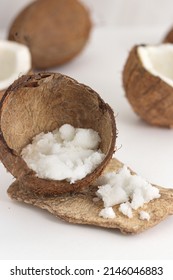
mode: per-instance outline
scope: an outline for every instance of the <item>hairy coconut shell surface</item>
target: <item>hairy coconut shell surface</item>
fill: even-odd
[[[129,54],[123,70],[123,85],[125,90],[126,96],[134,111],[144,120],[148,123],[152,125],[168,127],[173,127],[173,87],[158,76],[152,74],[146,70],[138,54],[138,47],[142,46],[145,47],[145,45],[139,45],[133,47]]]
[[[22,11],[20,13],[13,22],[9,31],[9,39],[15,41],[22,43],[28,46],[32,55],[33,67],[41,69],[44,69],[57,66],[70,60],[78,54],[84,47],[88,39],[91,28],[91,22],[89,14],[85,7],[81,3],[76,0],[38,0],[33,2]]]
[[[16,81],[8,88],[3,97],[0,104],[0,158],[5,167],[21,182],[35,193],[46,195],[52,195],[76,190],[83,187],[87,186],[99,176],[111,158],[115,148],[116,130],[114,115],[112,110],[109,105],[105,103],[97,93],[89,87],[79,83],[73,79],[58,73],[40,73],[36,74],[23,76]],[[95,170],[84,178],[71,184],[65,180],[62,181],[42,179],[37,177],[34,171],[28,168],[21,156],[21,150],[31,141],[34,136],[42,132],[52,131],[66,123],[70,124],[76,127],[87,128],[91,128],[98,132],[101,138],[100,149],[105,154],[105,158]]]

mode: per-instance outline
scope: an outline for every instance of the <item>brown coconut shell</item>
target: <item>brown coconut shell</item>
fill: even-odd
[[[125,90],[126,96],[134,111],[144,120],[148,123],[152,125],[167,127],[173,127],[173,87],[172,87],[160,78],[149,73],[144,67],[137,53],[137,48],[141,45],[138,45],[133,47],[129,54],[123,70],[123,85]]]
[[[146,204],[141,208],[133,211],[133,217],[129,219],[128,217],[123,215],[119,210],[119,205],[113,206],[116,214],[116,217],[112,219],[106,219],[99,216],[99,212],[103,209],[103,201],[96,201],[92,200],[96,197],[97,186],[91,186],[81,190],[77,193],[68,193],[53,197],[46,198],[35,195],[30,191],[23,186],[21,182],[16,181],[8,188],[8,193],[11,198],[15,200],[24,202],[35,206],[48,211],[59,218],[71,223],[78,224],[82,224],[93,225],[105,228],[119,229],[123,233],[132,233],[134,234],[142,232],[156,225],[169,216],[173,214],[173,190],[159,187],[160,198],[153,200]],[[114,171],[116,172],[124,165],[116,159],[112,159],[107,166],[104,172],[110,172]],[[141,210],[149,212],[150,217],[150,221],[141,220],[139,214]]]
[[[10,28],[8,38],[14,41],[19,42],[28,46],[31,52],[33,65],[34,68],[44,69],[60,65],[72,59],[84,48],[89,36],[91,28],[91,22],[89,12],[79,1],[75,0],[37,0],[28,5],[13,21]]]
[[[3,96],[5,91],[1,90],[0,93],[0,102]]]
[[[36,74],[23,76],[13,83],[7,90],[0,104],[0,159],[7,169],[11,173],[34,193],[44,195],[52,195],[76,190],[89,185],[99,176],[111,158],[115,148],[116,130],[114,115],[112,110],[108,104],[106,104],[96,92],[87,86],[79,83],[73,79],[64,75],[57,73],[40,73]],[[42,132],[52,131],[66,123],[68,123],[76,127],[91,128],[98,132],[101,138],[100,149],[106,154],[105,158],[99,166],[91,173],[81,180],[71,184],[65,180],[61,181],[41,179],[36,176],[35,172],[28,168],[20,154],[22,149],[30,142],[34,136]]]
[[[173,43],[173,27],[171,27],[169,31],[167,33],[163,40],[164,43]]]
[[[0,90],[0,102],[2,98],[5,93],[6,89],[2,89],[4,90]],[[26,73],[22,73],[25,74],[33,74],[34,73],[32,69],[31,69]],[[20,73],[19,72],[19,74],[20,74]],[[9,86],[10,86],[10,85],[9,84]]]

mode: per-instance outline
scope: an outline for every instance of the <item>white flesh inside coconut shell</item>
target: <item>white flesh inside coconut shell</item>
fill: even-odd
[[[31,68],[31,55],[29,50],[28,47],[18,43],[9,41],[0,41],[0,90],[5,90],[9,86],[20,76],[24,74],[28,73]]]
[[[153,75],[158,77],[168,84],[173,87],[173,44],[163,44],[156,46],[139,46],[137,50],[140,61],[141,61],[144,68]]]

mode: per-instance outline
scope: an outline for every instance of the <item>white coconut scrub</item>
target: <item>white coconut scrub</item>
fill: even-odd
[[[48,133],[41,133],[33,138],[32,143],[28,145],[22,150],[21,155],[24,160],[27,164],[29,168],[35,171],[37,176],[40,178],[56,180],[66,180],[71,183],[75,183],[76,181],[86,177],[86,175],[91,173],[103,160],[105,158],[105,154],[103,154],[99,148],[99,146],[101,139],[98,133],[92,129],[76,128],[69,124],[63,124],[60,128]]]
[[[112,207],[107,207],[105,208],[104,208],[100,211],[99,216],[106,218],[115,218],[116,216],[116,215]]]
[[[138,175],[132,174],[129,169],[125,165],[117,172],[111,172],[101,176],[97,179],[96,184],[98,187],[96,194],[99,198],[103,200],[103,202],[105,209],[109,209],[109,212],[101,210],[98,216],[102,216],[104,218],[114,218],[114,215],[112,214],[113,206],[115,205],[119,205],[119,211],[125,215],[129,218],[133,218],[133,210],[136,210],[152,200],[160,197],[159,189],[153,186],[144,179]],[[142,210],[139,214],[139,219],[144,220],[150,220],[150,214]]]
[[[140,211],[139,216],[140,214],[140,218],[141,220],[145,220],[149,221],[150,217],[149,213],[145,211]]]

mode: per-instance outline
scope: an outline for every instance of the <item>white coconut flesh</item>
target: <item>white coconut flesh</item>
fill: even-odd
[[[167,44],[163,44],[155,46],[145,45],[147,46],[140,46],[137,48],[137,52],[141,62],[144,68],[153,75],[158,77],[168,84],[173,87],[173,44],[165,43]]]
[[[20,76],[27,73],[31,68],[31,55],[29,50],[28,47],[18,43],[5,40],[1,40],[0,43],[0,90],[4,90],[7,88]]]

